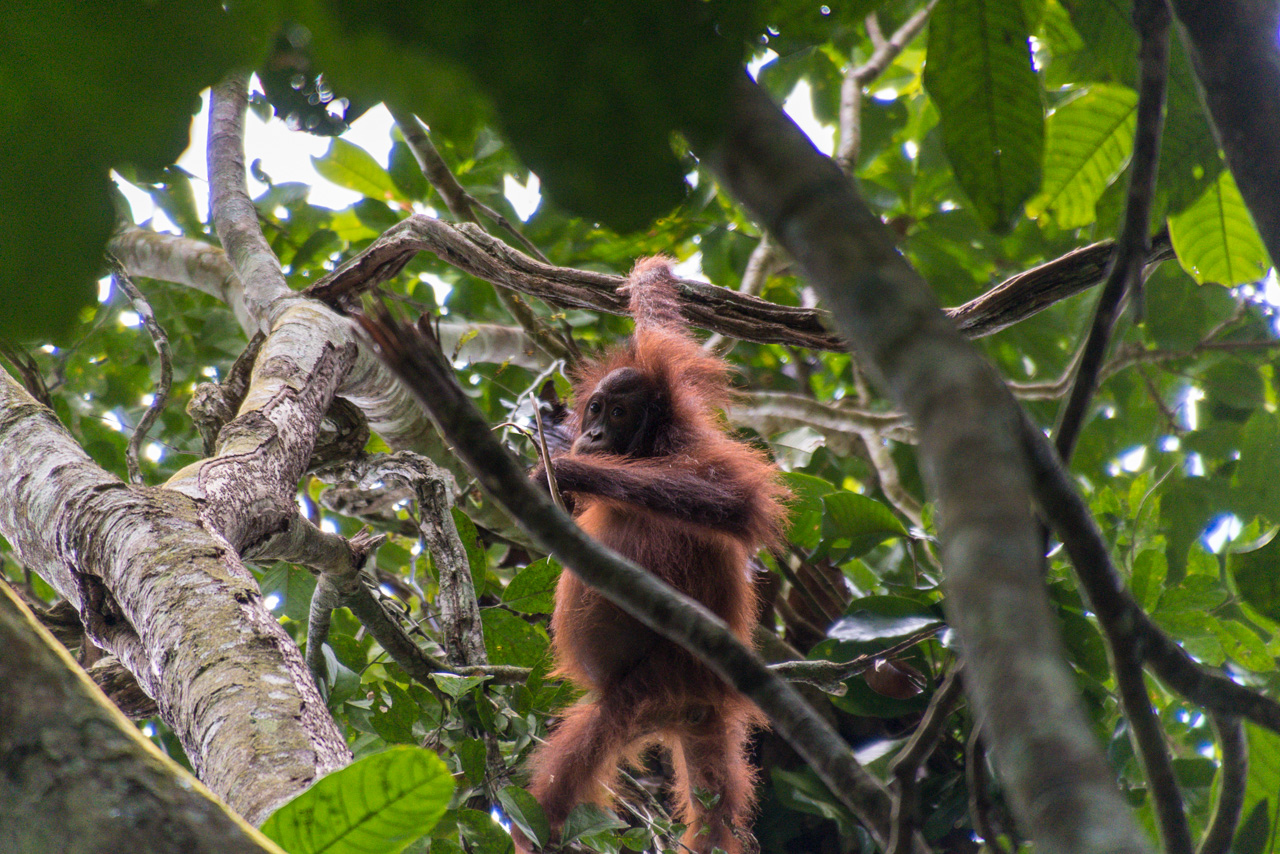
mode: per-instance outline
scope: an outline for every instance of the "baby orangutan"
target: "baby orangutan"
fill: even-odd
[[[716,613],[742,642],[749,645],[758,607],[748,562],[757,550],[779,543],[788,494],[775,467],[762,452],[726,434],[718,413],[730,398],[727,364],[702,349],[682,325],[669,259],[658,257],[639,261],[626,284],[636,331],[629,342],[581,369],[575,382],[574,439],[569,451],[551,459],[555,481],[571,500],[578,524],[591,535]],[[689,826],[682,843],[700,854],[719,848],[730,854],[755,850],[748,826],[753,811],[755,773],[745,753],[751,728],[762,721],[754,705],[681,647],[663,639],[586,586],[570,570],[560,578],[551,625],[559,673],[590,692],[589,699],[569,709],[533,757],[531,791],[543,807],[556,834],[573,806],[587,801],[605,804],[619,764],[657,741],[672,751],[678,818]],[[517,851],[527,852],[530,844],[517,832]],[[546,471],[541,465],[532,476],[546,483]]]

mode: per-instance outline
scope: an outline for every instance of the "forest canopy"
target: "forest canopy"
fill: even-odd
[[[632,332],[622,278],[640,257],[671,256],[682,318],[734,371],[724,427],[777,462],[791,496],[785,543],[755,556],[750,577],[763,604],[750,652],[701,612],[605,550],[575,559],[574,570],[643,624],[687,647],[757,704],[770,722],[750,742],[760,800],[752,831],[762,852],[1273,852],[1280,820],[1280,480],[1275,257],[1280,250],[1280,74],[1275,7],[1241,0],[1062,0],[525,2],[113,3],[108,10],[60,0],[8,9],[0,50],[9,114],[0,138],[0,628],[0,851],[511,851],[511,828],[541,845],[553,842],[544,811],[527,791],[526,759],[579,694],[553,672],[549,613],[575,528],[503,476],[535,467],[545,435],[562,424],[575,367]],[[625,772],[614,809],[578,806],[560,834],[567,851],[676,851],[682,830],[667,801],[672,763],[650,750]],[[355,316],[421,323],[447,371],[410,395]],[[326,140],[304,176],[281,179],[253,127],[302,150]]]

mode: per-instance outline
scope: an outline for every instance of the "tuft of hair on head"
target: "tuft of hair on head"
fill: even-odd
[[[675,263],[675,259],[665,255],[654,255],[637,260],[627,278],[631,281],[639,281],[645,278],[662,275],[672,278],[676,278],[672,268]]]

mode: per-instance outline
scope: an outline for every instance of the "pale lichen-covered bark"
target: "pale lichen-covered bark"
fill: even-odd
[[[210,792],[142,737],[134,725],[116,710],[10,589],[0,586],[0,680],[6,689],[0,692],[0,804],[0,851],[75,854],[134,851],[162,854],[281,854],[281,850],[212,798]]]
[[[252,533],[258,506],[243,504],[238,520],[225,505],[206,516],[200,502],[169,489],[130,487],[92,462],[47,409],[34,402],[7,374],[0,371],[0,484],[0,531],[23,561],[77,607],[94,642],[114,653],[135,674],[180,739],[200,778],[242,815],[256,822],[315,778],[349,761],[349,753],[313,682],[296,645],[263,605],[257,584],[210,515],[243,537]],[[224,496],[243,489],[226,470],[218,484]],[[257,476],[252,466],[243,467],[245,480]]]

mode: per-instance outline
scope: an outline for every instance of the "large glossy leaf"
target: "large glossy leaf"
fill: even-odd
[[[499,800],[508,817],[516,825],[531,839],[541,846],[546,844],[550,836],[549,823],[540,805],[535,798],[524,789],[513,786],[508,786],[499,792]]]
[[[482,620],[484,629],[486,649],[491,663],[532,667],[542,661],[548,653],[548,640],[541,630],[510,611],[496,608],[482,610]]]
[[[466,808],[458,810],[457,819],[461,837],[470,846],[465,850],[487,854],[506,854],[514,849],[514,844],[510,834],[487,812]]]
[[[1272,620],[1280,620],[1280,537],[1276,537],[1257,549],[1247,552],[1230,553],[1227,558],[1227,566],[1239,594],[1251,607]]]
[[[929,25],[928,54],[923,83],[940,112],[943,146],[959,183],[973,203],[976,214],[988,228],[1006,230],[1039,185],[1044,146],[1044,116],[1040,84],[1031,66],[1027,27],[1021,4],[991,0],[940,0]]]
[[[287,563],[278,563],[261,578],[260,587],[264,596],[278,596],[278,603],[273,610],[305,625],[308,618],[311,598],[316,586],[316,577],[309,572]]]
[[[417,747],[398,747],[370,756],[328,775],[275,812],[262,826],[262,831],[291,854],[395,854],[432,829],[444,813],[453,790],[453,780],[443,762],[435,754]]]
[[[573,808],[565,822],[562,832],[562,841],[567,844],[579,838],[627,826],[611,813],[594,804],[584,803]]]
[[[1248,753],[1248,769],[1242,822],[1237,834],[1233,850],[1250,854],[1262,854],[1274,851],[1274,834],[1272,830],[1277,820],[1277,804],[1280,799],[1280,736],[1246,722]]]
[[[552,558],[547,557],[530,564],[516,575],[508,585],[503,594],[503,602],[509,608],[527,614],[548,614],[552,610],[554,593],[561,571],[561,565]]]
[[[1055,110],[1048,119],[1043,183],[1040,194],[1028,205],[1028,214],[1038,216],[1047,213],[1064,229],[1078,228],[1094,221],[1096,204],[1102,193],[1121,171],[1131,155],[1136,115],[1137,93],[1120,85],[1096,84],[1082,95]]]
[[[1258,281],[1264,276],[1270,265],[1266,250],[1230,172],[1224,169],[1219,178],[1193,205],[1169,220],[1170,235],[1181,266],[1200,284],[1211,282],[1229,286]]]
[[[859,651],[878,651],[930,627],[941,627],[942,621],[935,608],[917,601],[898,596],[869,596],[854,601],[843,616],[826,631],[829,638],[860,644]]]
[[[848,491],[841,491],[823,497],[822,544],[824,552],[837,556],[838,562],[859,557],[889,538],[907,535],[907,530],[887,506],[866,496]]]
[[[483,91],[525,164],[540,176],[544,194],[558,205],[621,230],[636,229],[678,205],[687,195],[686,170],[670,147],[673,130],[713,137],[722,122],[730,85],[741,70],[742,50],[751,18],[741,0],[639,0],[605,5],[579,0],[545,3],[499,3],[477,8],[473,3],[445,0],[405,10],[366,0],[316,4],[306,23],[314,33],[317,59],[345,90],[394,98],[457,142],[476,130],[474,117],[488,112],[474,95]],[[368,46],[357,63],[348,55],[353,42]]]
[[[62,335],[95,295],[94,281],[104,270],[101,255],[115,222],[108,169],[124,163],[156,171],[172,163],[187,145],[192,113],[199,108],[199,90],[216,82],[228,68],[241,65],[263,48],[270,26],[255,16],[268,14],[272,4],[246,4],[229,13],[225,4],[207,1],[156,4],[139,0],[113,2],[109,12],[72,0],[7,4],[0,60],[0,77],[6,93],[6,115],[0,130],[0,298],[0,334],[31,341]]]
[[[810,550],[817,548],[822,539],[823,497],[836,491],[829,482],[816,477],[797,472],[790,472],[785,475],[785,481],[794,496],[789,506],[789,518],[790,528],[786,539],[805,549]]]
[[[1234,497],[1238,507],[1264,516],[1269,520],[1280,521],[1280,442],[1276,441],[1280,433],[1280,419],[1271,413],[1261,411],[1253,414],[1240,431],[1239,440],[1240,465],[1236,469],[1233,484],[1240,493]]]
[[[372,199],[389,200],[395,198],[397,192],[395,184],[386,170],[366,151],[358,146],[339,138],[331,140],[329,149],[323,156],[310,158],[316,172],[339,186],[358,192]]]

